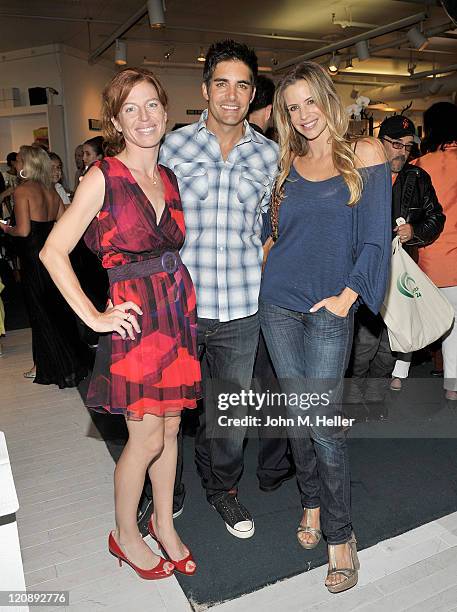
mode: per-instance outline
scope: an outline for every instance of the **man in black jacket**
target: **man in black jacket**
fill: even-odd
[[[439,203],[429,175],[423,169],[407,163],[415,138],[415,126],[409,118],[401,115],[395,115],[384,120],[380,127],[379,138],[383,144],[392,173],[393,190],[392,195],[392,218],[393,236],[398,235],[405,249],[413,259],[417,262],[418,249],[431,243],[438,237],[444,226],[445,216]],[[352,357],[352,379],[360,382],[366,378],[365,393],[365,402],[379,402],[383,400],[385,384],[384,379],[392,374],[391,389],[397,391],[401,390],[402,379],[407,377],[412,354],[397,354],[397,359],[391,352],[386,328],[380,315],[375,316],[362,305],[357,314],[357,330],[355,336]],[[349,403],[361,399],[360,386],[351,385]]]

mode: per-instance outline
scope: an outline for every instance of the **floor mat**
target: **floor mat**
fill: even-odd
[[[391,394],[381,410],[384,419],[379,422],[377,415],[354,427],[348,441],[350,457],[353,522],[360,550],[457,510],[457,464],[455,460],[457,413],[442,401],[442,379],[426,378],[431,364],[414,367],[414,379],[409,379],[402,393]],[[198,572],[192,577],[176,574],[182,588],[195,610],[202,610],[222,601],[238,597],[267,585],[325,564],[327,560],[325,541],[312,551],[305,551],[298,544],[295,533],[301,514],[298,490],[294,479],[287,482],[277,491],[266,493],[259,490],[256,476],[257,458],[257,441],[251,438],[246,445],[244,473],[239,486],[239,500],[249,509],[255,520],[255,535],[247,540],[240,540],[230,535],[220,517],[207,502],[196,471],[193,456],[194,439],[189,435],[184,436],[184,482],[187,490],[184,511],[175,524],[184,542],[191,548],[198,565]],[[122,450],[125,433],[122,419],[93,413],[93,417],[115,461]],[[191,433],[192,427],[187,427],[187,433]]]

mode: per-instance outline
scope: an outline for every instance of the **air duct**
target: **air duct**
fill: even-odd
[[[429,41],[419,29],[415,26],[407,32],[407,37],[413,47],[421,52],[427,46]]]
[[[446,77],[436,78],[426,78],[420,81],[415,81],[402,84],[397,84],[365,90],[361,92],[364,96],[369,97],[372,104],[408,99],[414,99],[437,95],[445,95],[452,94],[457,88],[457,73]]]

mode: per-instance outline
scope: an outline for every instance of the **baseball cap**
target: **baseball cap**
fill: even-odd
[[[378,136],[380,139],[386,136],[394,139],[401,138],[405,136],[412,136],[416,137],[416,132],[414,124],[408,117],[401,115],[395,115],[385,119],[381,124]]]

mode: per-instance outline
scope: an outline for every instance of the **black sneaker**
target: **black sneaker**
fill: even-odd
[[[153,512],[153,500],[145,495],[143,495],[140,501],[137,512],[137,525],[140,532],[143,538],[149,534],[148,528],[148,524],[150,519]],[[179,508],[174,502],[173,507],[173,519],[178,518],[183,512],[184,506],[183,502]]]
[[[149,534],[148,527],[148,523],[153,512],[153,500],[145,495],[143,494],[138,507],[137,514],[137,525],[140,532],[143,538]]]
[[[184,508],[184,502],[182,501],[180,505],[174,502],[173,500],[173,519],[175,519],[180,516],[183,512]]]
[[[255,528],[253,519],[248,511],[238,500],[236,494],[224,491],[216,494],[211,497],[209,501],[212,506],[220,515],[224,521],[229,532],[236,537],[246,539],[254,535]]]

